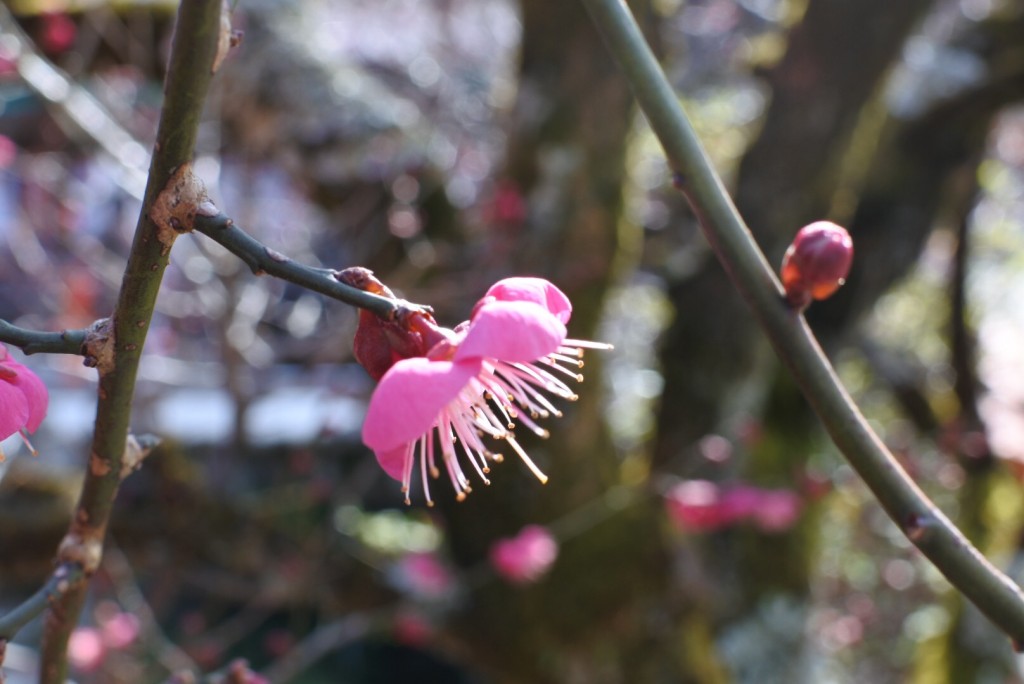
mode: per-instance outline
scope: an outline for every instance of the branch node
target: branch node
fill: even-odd
[[[115,345],[113,324],[110,318],[96,320],[86,331],[85,338],[81,346],[81,353],[84,357],[83,364],[87,367],[96,368],[101,375],[106,375],[114,370],[114,349]]]
[[[99,567],[102,557],[102,530],[99,536],[94,533],[86,535],[78,531],[71,531],[64,537],[59,546],[57,555],[58,561],[64,564],[73,563],[80,566],[86,576],[91,576]]]
[[[413,303],[403,299],[398,299],[395,304],[394,308],[389,311],[387,318],[389,320],[404,320],[416,314],[433,315],[434,309],[430,306]]]
[[[918,514],[911,514],[908,518],[904,526],[904,533],[915,545],[919,546],[929,540],[934,534],[937,522],[933,516],[926,514],[922,515]]]
[[[286,263],[291,260],[289,257],[269,247],[265,247],[264,250],[267,256],[272,260],[279,263]]]
[[[126,442],[126,446],[122,460],[120,475],[122,481],[140,468],[144,460],[160,442],[160,439],[151,435],[144,435],[138,438],[131,434],[129,434]]]
[[[208,200],[205,187],[201,180],[194,174],[190,163],[184,163],[175,170],[165,187],[156,198],[149,213],[149,217],[157,227],[157,238],[165,250],[169,250],[177,235],[193,231],[195,217],[199,210],[199,206]]]
[[[218,70],[232,48],[239,44],[240,40],[235,40],[235,33],[232,29],[230,11],[230,6],[228,0],[223,0],[220,16],[218,38],[215,56],[211,68],[211,74],[215,74]]]
[[[197,215],[209,218],[216,217],[220,212],[219,208],[209,199],[205,199],[197,205],[196,210]]]
[[[786,307],[795,314],[800,314],[812,303],[812,297],[810,293],[806,291],[787,293],[781,297]]]

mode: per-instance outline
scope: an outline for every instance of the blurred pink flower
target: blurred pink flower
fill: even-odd
[[[117,612],[102,622],[100,629],[102,639],[104,644],[111,649],[123,649],[136,641],[140,634],[141,628],[139,620],[134,614],[126,612]]]
[[[608,349],[610,345],[567,339],[565,325],[572,311],[568,298],[555,285],[538,278],[510,278],[495,284],[475,306],[470,319],[442,338],[423,356],[400,359],[384,374],[370,401],[363,431],[363,442],[374,451],[383,470],[400,482],[408,504],[414,467],[418,456],[423,489],[428,505],[432,505],[427,476],[439,477],[439,456],[460,501],[472,490],[459,459],[456,443],[461,442],[461,452],[486,485],[490,461],[500,462],[503,456],[490,451],[483,439],[504,440],[542,483],[547,479],[514,438],[515,419],[544,438],[549,433],[537,425],[534,419],[561,414],[543,393],[570,400],[577,397],[560,375],[580,382],[583,349]]]
[[[18,146],[8,136],[0,135],[0,169],[6,169],[13,165],[18,155]],[[0,67],[0,73],[2,73],[2,67]]]
[[[139,638],[141,627],[139,620],[134,614],[122,611],[111,602],[103,601],[97,608],[96,614],[98,626],[77,627],[73,631],[69,641],[68,650],[68,658],[76,668],[84,672],[91,672],[100,668],[109,652],[126,648]]]
[[[782,532],[794,527],[803,509],[803,502],[800,496],[791,490],[781,489],[777,490],[762,490],[760,500],[751,517],[761,530],[767,532]]]
[[[688,480],[678,484],[666,495],[666,509],[671,519],[683,530],[700,532],[718,530],[745,520],[753,521],[762,531],[769,532],[783,531],[793,526],[799,518],[803,504],[801,497],[795,492],[788,490],[769,490],[747,485],[724,488],[712,482],[701,480]]]
[[[671,519],[681,528],[688,531],[712,531],[731,525],[745,514],[745,503],[741,497],[728,502],[724,493],[717,484],[704,480],[689,480],[681,482],[672,488],[666,497],[666,508]]]
[[[239,658],[232,661],[228,666],[226,675],[224,681],[231,682],[237,684],[270,684],[269,680],[261,675],[251,670],[248,663],[245,659]]]
[[[530,525],[523,528],[516,537],[496,541],[490,549],[490,560],[497,573],[512,583],[523,584],[535,582],[545,575],[558,557],[558,543],[547,529],[538,525]]]
[[[37,38],[38,43],[47,54],[51,56],[65,52],[73,46],[77,35],[77,27],[74,21],[68,14],[61,12],[45,12],[40,16],[41,22],[40,28]]]
[[[412,647],[424,647],[430,640],[434,631],[433,625],[427,617],[415,611],[404,610],[397,613],[394,618],[393,625],[393,635],[398,642]]]
[[[94,627],[76,627],[71,633],[68,644],[68,659],[73,666],[83,672],[91,672],[97,670],[101,665],[106,655],[106,646],[103,640],[100,630]]]
[[[20,432],[24,438],[26,430],[30,434],[37,429],[45,416],[48,405],[48,393],[44,384],[33,372],[10,356],[4,346],[0,343],[0,440]]]
[[[449,569],[441,561],[435,553],[429,552],[408,553],[400,559],[396,568],[396,582],[403,589],[422,599],[435,600],[443,597],[451,592],[454,586],[454,579]]]
[[[295,646],[296,640],[292,633],[286,629],[278,628],[268,631],[263,637],[263,649],[265,653],[273,658],[280,658],[290,651]]]

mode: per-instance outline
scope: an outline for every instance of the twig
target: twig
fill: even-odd
[[[261,673],[266,679],[273,683],[292,681],[299,675],[325,656],[346,644],[365,635],[372,625],[392,615],[394,610],[386,608],[368,614],[360,613],[351,614],[317,628],[311,634],[300,641],[292,650]]]
[[[631,85],[676,174],[674,179],[689,201],[716,255],[824,424],[833,441],[864,480],[888,514],[914,544],[929,558],[948,580],[1012,639],[1018,648],[1024,646],[1024,595],[1011,580],[994,567],[920,490],[877,437],[843,387],[802,316],[791,311],[783,302],[781,286],[734,206],[626,4],[621,0],[583,0]]]
[[[981,423],[978,413],[978,398],[974,348],[975,344],[974,333],[968,321],[968,308],[966,283],[970,248],[970,209],[977,198],[976,188],[972,187],[963,202],[957,202],[958,216],[957,241],[954,254],[950,288],[950,362],[955,373],[954,392],[959,402],[961,415],[965,418],[970,428],[978,427]]]
[[[115,311],[104,335],[96,336],[91,354],[96,358],[99,375],[98,400],[93,439],[81,494],[69,529],[58,551],[58,561],[78,560],[83,567],[84,579],[71,585],[68,592],[52,603],[44,629],[40,680],[42,684],[61,684],[66,680],[68,640],[83,606],[88,580],[100,564],[103,541],[122,476],[122,465],[127,443],[131,407],[140,358],[175,234],[166,224],[174,217],[161,213],[169,208],[188,210],[194,202],[181,182],[187,179],[205,98],[212,77],[215,52],[222,37],[221,24],[222,0],[188,0],[180,4],[164,90],[165,96],[144,199]]]
[[[77,330],[64,330],[60,332],[47,332],[31,330],[19,327],[0,319],[0,341],[21,348],[25,354],[48,353],[83,355],[82,346],[85,340],[87,331],[83,329]]]
[[[114,586],[119,601],[123,608],[134,615],[140,620],[145,641],[150,646],[156,660],[171,672],[182,670],[193,672],[199,670],[198,666],[185,651],[169,639],[162,629],[136,580],[135,574],[127,557],[116,545],[111,544],[105,554],[104,567]]]
[[[16,607],[0,617],[0,642],[8,641],[15,636],[18,631],[35,618],[43,613],[52,601],[60,598],[70,587],[82,578],[82,567],[72,564],[60,565],[52,574],[49,579],[38,591]]]
[[[267,274],[298,285],[354,306],[366,309],[386,319],[394,318],[403,308],[420,309],[427,308],[397,299],[392,299],[360,290],[336,280],[336,270],[307,266],[293,261],[288,257],[261,243],[236,225],[231,218],[215,210],[211,204],[207,203],[210,208],[205,214],[202,207],[194,219],[193,228],[224,247],[244,262],[256,275]]]

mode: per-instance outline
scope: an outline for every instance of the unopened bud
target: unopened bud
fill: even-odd
[[[448,340],[448,331],[438,327],[428,308],[405,304],[398,309],[393,319],[385,319],[366,309],[361,309],[353,344],[354,356],[374,380],[380,380],[390,367],[399,360],[419,356],[425,356],[432,347]],[[337,280],[355,288],[391,299],[397,299],[392,291],[367,269],[360,267],[350,267],[334,274]]]
[[[781,275],[787,301],[795,308],[803,309],[813,300],[820,300],[829,297],[844,283],[852,262],[853,246],[851,236],[842,226],[826,221],[818,221],[806,226],[799,231],[784,256]]]

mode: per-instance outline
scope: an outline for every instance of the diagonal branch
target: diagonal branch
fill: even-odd
[[[52,601],[58,600],[72,586],[82,579],[82,568],[73,564],[65,564],[58,567],[52,574],[48,580],[39,590],[17,606],[0,617],[0,643],[10,640],[23,627],[45,611]],[[2,666],[2,658],[0,658],[0,666]]]
[[[403,300],[388,298],[358,289],[340,281],[335,277],[338,272],[331,269],[317,268],[301,264],[261,243],[236,225],[225,215],[216,211],[212,204],[207,202],[200,206],[193,223],[194,230],[202,233],[225,248],[240,259],[257,275],[268,274],[354,306],[366,309],[385,319],[392,319],[404,308],[427,309],[419,305],[409,304]]]
[[[100,564],[104,537],[122,478],[133,395],[140,359],[161,282],[175,235],[167,208],[189,208],[191,186],[186,183],[203,108],[219,44],[225,44],[221,13],[227,10],[222,0],[184,0],[180,5],[164,89],[165,96],[142,208],[114,313],[104,329],[93,337],[99,381],[95,428],[82,491],[68,531],[58,550],[58,563],[78,562],[85,575],[52,605],[43,630],[41,684],[61,684],[66,680],[68,640],[84,604],[88,579]]]
[[[1012,638],[1016,647],[1024,647],[1024,593],[1008,578],[992,565],[924,494],[900,466],[868,424],[840,382],[802,316],[789,309],[783,302],[780,283],[739,215],[635,21],[622,0],[583,0],[612,52],[619,61],[637,99],[676,174],[676,183],[686,196],[720,262],[824,424],[833,441],[870,488],[890,517],[957,589]]]

